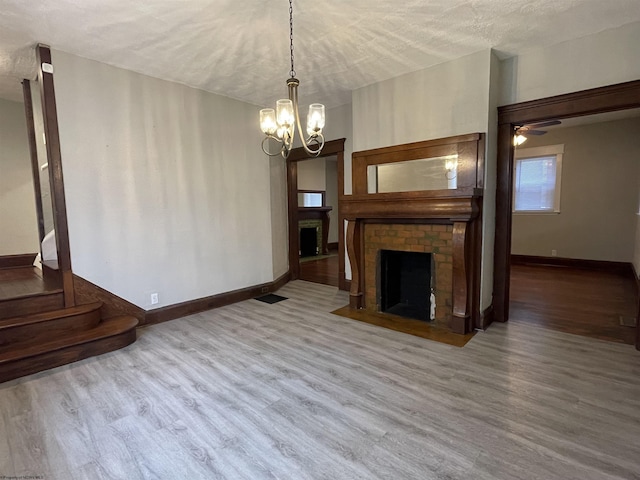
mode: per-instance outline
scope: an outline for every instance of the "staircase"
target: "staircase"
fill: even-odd
[[[54,289],[44,292],[10,298],[0,299],[0,383],[20,377],[119,349],[133,343],[136,338],[137,318],[130,316],[119,316],[103,319],[101,315],[102,302],[64,308],[62,289]]]

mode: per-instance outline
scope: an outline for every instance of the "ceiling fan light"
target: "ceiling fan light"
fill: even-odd
[[[514,136],[514,146],[516,146],[516,147],[523,144],[527,139],[524,135],[518,134]]]

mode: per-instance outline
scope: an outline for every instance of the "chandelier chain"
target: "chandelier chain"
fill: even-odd
[[[290,77],[295,78],[296,73],[294,67],[294,58],[293,35],[293,13],[292,0],[289,0],[290,8],[289,7],[290,23],[290,46],[291,66]]]

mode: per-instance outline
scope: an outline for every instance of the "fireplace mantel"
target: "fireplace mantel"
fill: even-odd
[[[364,225],[369,223],[384,224],[415,224],[448,225],[452,233],[452,303],[450,327],[453,332],[463,334],[482,327],[479,308],[480,295],[481,229],[483,191],[484,135],[474,134],[465,136],[397,146],[365,152],[357,152],[353,154],[354,194],[341,197],[340,220],[347,221],[346,248],[351,265],[350,308],[366,308],[364,268],[364,254],[365,246]],[[458,151],[461,167],[457,174],[461,180],[456,189],[389,193],[367,193],[366,166],[376,164],[402,161],[406,158],[429,158],[429,151],[442,152],[445,147],[447,151]]]

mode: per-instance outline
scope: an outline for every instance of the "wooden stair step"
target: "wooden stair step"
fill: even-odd
[[[46,341],[61,337],[74,332],[90,329],[98,325],[101,317],[100,310],[102,306],[102,302],[93,303],[10,318],[0,319],[0,349],[4,346],[25,341],[32,343],[39,341]]]
[[[96,326],[87,330],[72,333],[65,337],[53,339],[45,342],[31,343],[27,341],[0,347],[0,383],[20,377],[28,375],[122,348],[134,342],[136,338],[136,327],[139,321],[133,316],[119,316],[103,320]]]
[[[45,292],[16,297],[0,301],[0,319],[4,319],[9,318],[28,315],[36,313],[64,308],[64,298],[62,289],[56,289]]]

